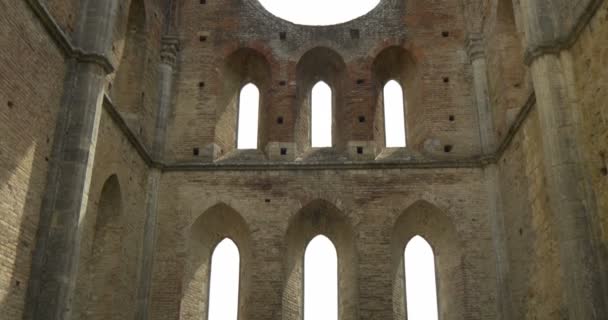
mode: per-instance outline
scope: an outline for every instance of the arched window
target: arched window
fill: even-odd
[[[405,108],[404,99],[404,93],[400,84],[394,80],[390,80],[384,87],[383,93],[384,99],[384,106],[386,147],[405,147],[406,145],[405,118],[404,113]]]
[[[311,109],[311,146],[315,148],[330,147],[332,146],[332,90],[325,82],[320,81],[312,88]]]
[[[253,84],[249,83],[242,88],[239,96],[237,142],[237,149],[257,149],[258,139],[258,119],[259,113],[260,93],[258,88]]]
[[[407,320],[438,320],[437,291],[435,273],[435,265],[433,249],[425,239],[419,236],[416,236],[410,240],[405,249],[404,255],[405,263],[406,294],[407,302]]]
[[[335,248],[332,242],[326,236],[319,235],[310,241],[306,249],[304,259],[304,320],[338,320],[338,279],[337,256]]]
[[[240,257],[238,248],[232,240],[226,238],[217,245],[212,254],[211,265],[209,291],[209,305],[208,320],[237,320],[238,312],[238,302]]]

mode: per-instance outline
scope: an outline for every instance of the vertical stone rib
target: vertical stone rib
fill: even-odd
[[[78,267],[80,232],[80,222],[86,207],[95,152],[97,134],[100,118],[104,83],[108,71],[105,65],[98,59],[89,59],[93,56],[104,57],[111,44],[114,19],[117,8],[115,1],[92,1],[83,6],[78,33],[77,51],[85,53],[70,62],[69,70],[66,77],[61,110],[58,119],[56,134],[44,201],[42,205],[30,279],[33,279],[28,288],[24,319],[57,320],[71,319],[72,304]]]
[[[564,285],[564,295],[570,319],[605,319],[607,315],[603,301],[603,283],[596,255],[596,248],[590,223],[593,219],[592,206],[585,206],[586,194],[582,172],[582,165],[576,143],[575,118],[567,93],[567,85],[562,64],[558,55],[546,54],[535,59],[531,67],[537,99],[544,151],[545,173],[548,183],[549,204],[554,216],[554,222],[559,232],[559,242],[561,269]]]
[[[148,318],[149,299],[152,277],[155,242],[156,238],[156,233],[158,193],[159,185],[162,173],[159,168],[153,167],[149,173],[147,185],[146,214],[144,229],[143,242],[140,264],[137,302],[136,317],[137,320],[143,320]],[[166,138],[166,134],[171,105],[174,69],[178,46],[178,42],[177,38],[171,37],[164,37],[162,41],[161,62],[159,66],[159,101],[155,134],[152,151],[152,159],[157,162],[162,160]]]
[[[498,168],[496,164],[488,164],[484,170],[484,179],[488,196],[489,212],[489,220],[492,231],[495,254],[497,293],[497,312],[499,319],[511,319],[511,296],[508,277],[508,259],[502,202],[499,191],[499,181]],[[493,154],[496,149],[496,135],[493,114],[491,109],[488,88],[487,65],[484,49],[484,40],[482,34],[472,33],[467,36],[467,48],[473,71],[473,81],[479,125],[481,148],[484,155]]]

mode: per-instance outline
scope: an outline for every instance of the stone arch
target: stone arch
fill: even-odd
[[[125,241],[129,231],[125,221],[125,215],[123,211],[123,192],[117,175],[111,175],[104,183],[98,200],[88,208],[83,224],[82,237],[91,240],[82,240],[86,244],[91,244],[81,250],[80,265],[76,288],[76,314],[80,317],[90,319],[114,319],[133,318],[132,306],[135,302],[135,284],[134,280],[136,264],[136,260],[131,258],[136,257],[136,245],[131,241]]]
[[[348,113],[346,109],[344,89],[346,86],[346,65],[342,57],[335,51],[326,47],[316,47],[306,52],[300,59],[296,67],[296,79],[297,83],[296,104],[296,113],[295,130],[294,134],[298,156],[306,156],[311,150],[310,132],[311,114],[311,95],[313,86],[320,81],[326,82],[332,90],[332,141],[333,149],[337,152],[342,152],[346,150],[347,140],[345,131],[350,121]]]
[[[463,284],[465,280],[463,261],[463,246],[456,229],[448,217],[437,206],[422,200],[416,202],[406,209],[396,221],[393,231],[391,243],[393,280],[393,305],[394,319],[406,319],[407,311],[405,288],[404,251],[408,242],[417,235],[423,237],[431,246],[434,252],[437,282],[437,290],[439,319],[465,319],[466,312],[465,307],[465,288]]]
[[[355,235],[349,219],[332,204],[323,200],[314,200],[305,206],[294,216],[290,220],[285,239],[285,260],[283,298],[283,320],[302,320],[304,307],[303,294],[303,262],[305,250],[309,242],[316,236],[322,234],[331,240],[335,247],[338,259],[338,316],[340,320],[348,320],[357,319],[358,301],[358,259],[355,244]]]
[[[270,64],[267,58],[260,52],[251,48],[239,48],[227,56],[222,67],[222,71],[221,76],[222,80],[221,93],[218,100],[217,109],[218,116],[215,128],[215,142],[222,152],[219,154],[230,152],[236,149],[237,129],[237,123],[240,93],[242,88],[249,83],[254,84],[258,89],[260,94],[259,99],[258,149],[264,148],[268,141],[267,129],[268,125],[268,116],[266,111],[269,109],[268,104],[271,100],[269,95],[272,78]]]
[[[381,51],[376,57],[372,65],[372,70],[373,92],[375,104],[374,121],[374,140],[377,147],[376,154],[380,153],[385,147],[386,143],[383,91],[384,87],[389,81],[394,80],[402,87],[403,95],[406,139],[408,146],[420,144],[424,137],[421,131],[423,130],[418,117],[423,111],[421,102],[422,96],[420,92],[421,82],[421,78],[418,72],[417,64],[412,54],[407,50],[399,46],[390,46]]]
[[[111,86],[110,95],[116,107],[130,124],[134,125],[142,116],[144,109],[146,100],[144,86],[145,88],[144,78],[147,56],[147,40],[146,33],[147,25],[145,0],[132,0],[129,6],[126,27],[123,31],[122,24],[117,24],[117,30],[114,32],[119,35],[115,41],[113,48],[119,52],[118,65],[114,80]]]
[[[211,257],[216,246],[225,238],[229,238],[237,245],[240,255],[238,319],[248,319],[249,293],[252,258],[251,236],[248,225],[242,216],[234,209],[223,203],[219,203],[208,209],[197,218],[190,228],[188,243],[185,272],[181,302],[180,319],[191,320],[207,319],[209,295],[209,285],[211,261]]]

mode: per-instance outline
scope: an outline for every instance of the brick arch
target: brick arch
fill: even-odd
[[[271,100],[270,93],[272,78],[270,63],[265,54],[255,49],[247,47],[241,47],[236,50],[227,56],[221,66],[221,90],[216,107],[218,116],[215,128],[215,143],[223,151],[220,153],[228,153],[236,149],[237,126],[238,110],[238,101],[241,90],[246,84],[251,83],[255,85],[260,92],[260,98],[258,140],[258,149],[264,148],[268,141],[268,127],[270,124],[268,114],[269,104]]]
[[[495,0],[489,9],[492,18],[486,27],[486,49],[488,72],[488,92],[493,113],[493,119],[498,139],[502,139],[507,133],[515,116],[528,98],[531,88],[529,76],[524,61],[524,36],[517,26],[519,11],[513,0]]]
[[[282,307],[284,320],[299,320],[303,319],[304,302],[302,292],[303,292],[304,256],[305,250],[309,242],[317,235],[322,234],[331,240],[335,247],[338,258],[338,305],[339,320],[346,320],[357,319],[358,309],[358,286],[357,282],[358,266],[358,259],[355,244],[355,235],[350,220],[334,205],[324,200],[313,200],[291,217],[285,238],[285,256]]]
[[[346,129],[350,120],[345,100],[346,95],[344,91],[347,86],[347,68],[342,56],[335,51],[327,47],[316,47],[304,53],[296,65],[296,80],[298,85],[296,95],[296,112],[297,112],[294,135],[295,137],[298,155],[306,157],[310,155],[310,150],[311,92],[314,85],[320,81],[323,81],[329,85],[332,90],[332,134],[333,148],[337,153],[346,150],[347,136]]]
[[[374,140],[377,147],[377,153],[380,153],[385,146],[384,109],[383,89],[387,82],[391,80],[397,81],[400,85],[403,91],[404,97],[404,109],[406,132],[406,139],[410,148],[416,148],[421,145],[424,138],[422,133],[424,124],[420,121],[420,115],[423,113],[421,88],[422,86],[420,73],[418,64],[412,52],[400,46],[389,46],[380,51],[375,58],[371,68],[373,87],[373,94],[375,103],[374,108]]]
[[[465,305],[465,278],[463,262],[463,244],[454,225],[450,219],[441,209],[427,201],[421,200],[414,203],[399,216],[393,228],[391,244],[393,279],[393,307],[394,319],[406,319],[407,313],[405,290],[404,253],[405,247],[414,236],[419,235],[425,239],[432,247],[435,255],[439,319],[465,319],[466,314]]]
[[[94,197],[86,212],[83,222],[82,240],[83,248],[80,253],[79,272],[76,285],[76,308],[75,313],[79,318],[96,319],[106,319],[129,318],[133,317],[132,305],[135,304],[136,296],[134,278],[137,266],[136,255],[137,248],[134,242],[125,240],[129,233],[129,229],[123,209],[124,197],[120,181],[117,175],[112,174],[105,181],[98,197]]]
[[[147,93],[145,80],[146,66],[146,62],[148,55],[148,30],[145,0],[132,0],[129,5],[125,19],[119,20],[115,27],[115,36],[113,48],[116,54],[116,64],[117,68],[109,91],[111,98],[117,109],[132,127],[137,130],[146,107],[146,103],[147,99],[146,94],[152,94],[152,92]]]
[[[240,256],[239,289],[239,312],[238,319],[248,319],[250,283],[252,256],[252,244],[250,230],[244,218],[234,209],[224,203],[218,203],[205,211],[196,219],[190,227],[189,232],[185,272],[182,284],[182,293],[180,313],[180,319],[189,320],[207,319],[211,257],[216,246],[225,238],[231,239],[238,247]]]

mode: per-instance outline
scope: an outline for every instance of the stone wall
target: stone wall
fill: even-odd
[[[586,170],[585,175],[595,195],[598,216],[596,221],[599,225],[600,237],[604,247],[608,247],[608,110],[605,102],[608,97],[608,89],[605,84],[608,79],[608,70],[604,67],[608,61],[608,3],[604,3],[596,13],[588,26],[584,28],[579,40],[570,50],[573,60],[573,67],[575,82],[572,89],[576,91],[576,111],[579,118],[580,126],[578,139],[581,143],[582,157]]]
[[[512,316],[516,319],[536,319],[540,318],[561,319],[565,317],[561,291],[561,275],[556,230],[552,219],[553,213],[548,206],[542,148],[542,144],[537,111],[532,110],[515,137],[510,147],[499,160],[500,176],[499,188],[503,203],[506,241],[508,250],[508,272],[512,301]]]
[[[406,243],[416,233],[422,234],[434,245],[437,254],[439,287],[450,288],[441,299],[451,319],[488,319],[496,317],[495,300],[495,271],[485,195],[480,169],[331,170],[180,172],[165,173],[162,179],[159,202],[158,237],[155,255],[151,317],[155,319],[175,318],[180,313],[183,319],[198,319],[201,314],[189,312],[193,306],[192,299],[181,300],[190,284],[186,269],[189,259],[189,239],[197,229],[191,229],[196,220],[218,204],[230,208],[242,217],[251,235],[251,241],[241,254],[252,259],[246,271],[251,278],[249,287],[241,287],[249,304],[244,317],[248,319],[297,319],[297,312],[289,312],[290,301],[297,301],[301,291],[290,291],[289,287],[294,285],[292,278],[290,252],[304,246],[306,240],[298,245],[297,237],[290,230],[294,228],[299,235],[310,240],[315,231],[307,233],[308,224],[301,214],[311,209],[319,218],[311,223],[318,232],[323,232],[335,241],[339,256],[355,255],[340,271],[342,277],[354,272],[352,280],[340,285],[342,295],[352,298],[341,303],[345,319],[392,319],[395,304],[402,300],[404,292],[391,298],[400,278],[396,277]],[[406,229],[396,228],[397,220],[407,213],[405,220]],[[352,229],[352,241],[343,242],[344,231]],[[217,241],[230,234],[217,227]],[[456,247],[463,255],[450,262],[455,255]],[[207,302],[199,300],[194,306]],[[434,229],[442,224],[447,227]]]
[[[307,67],[304,76],[298,72],[298,66],[311,54],[319,64],[343,61],[345,68],[334,86],[336,101],[335,144],[337,156],[361,160],[356,151],[356,146],[363,147],[363,158],[376,158],[383,148],[375,148],[374,131],[375,117],[383,113],[375,111],[376,98],[383,85],[372,73],[374,60],[385,49],[392,46],[402,47],[414,58],[416,70],[405,70],[418,76],[420,87],[405,86],[406,94],[419,95],[420,99],[408,107],[408,129],[415,135],[409,148],[433,158],[445,156],[444,146],[451,145],[451,157],[465,157],[477,154],[479,150],[476,113],[472,99],[470,66],[464,48],[464,20],[457,0],[421,4],[416,2],[384,1],[367,15],[344,24],[324,27],[297,26],[272,16],[255,1],[209,1],[204,4],[194,1],[183,2],[180,7],[179,32],[181,48],[174,107],[168,142],[167,160],[181,162],[208,162],[223,158],[235,149],[234,137],[223,132],[234,127],[234,109],[228,107],[230,99],[244,83],[225,85],[225,64],[234,52],[241,48],[253,49],[270,65],[269,84],[261,94],[269,97],[260,108],[260,132],[266,133],[266,139],[258,148],[265,153],[260,159],[289,161],[306,156],[306,139],[297,138],[309,134],[301,130],[299,111],[307,108],[310,82],[335,77]],[[279,153],[279,146],[288,149],[284,158]],[[326,53],[310,50],[322,46]],[[199,149],[199,155],[193,155],[193,149]],[[283,117],[282,125],[276,120]],[[245,66],[231,65],[236,68]]]
[[[66,259],[50,265],[52,276],[65,276],[75,281],[74,301],[43,301],[37,317],[59,319],[68,306],[73,319],[199,319],[205,316],[210,253],[220,239],[230,236],[241,249],[240,319],[301,319],[303,246],[316,234],[323,233],[333,240],[339,254],[340,319],[404,319],[403,247],[413,235],[423,235],[434,248],[437,264],[440,314],[446,319],[528,319],[603,318],[601,274],[608,274],[608,114],[605,108],[608,54],[608,3],[595,0],[560,1],[520,0],[466,1],[464,9],[460,1],[384,1],[367,15],[343,24],[324,27],[297,26],[270,15],[254,0],[181,1],[139,0],[86,4],[112,11],[108,17],[91,16],[107,34],[82,40],[83,2],[46,0],[42,12],[22,1],[1,1],[0,96],[0,311],[7,319],[22,319],[37,231],[47,237],[42,199],[53,194],[61,184],[87,207],[82,211],[70,210],[78,226],[52,229],[56,240],[69,247],[42,246],[46,258],[72,251],[79,266],[73,274],[64,274]],[[334,89],[334,149],[321,151],[308,148],[308,91],[317,80],[326,80]],[[406,91],[408,149],[385,151],[381,89],[388,79],[397,79]],[[259,151],[235,151],[238,90],[250,80],[261,88]],[[94,154],[94,162],[82,161],[78,175],[47,186],[48,168],[71,157],[74,150]],[[167,36],[165,23],[173,25],[180,45],[174,90],[166,90],[172,69],[170,58],[160,67],[161,36]],[[486,92],[499,151],[482,147],[485,133],[477,85],[480,70],[487,74]],[[162,154],[164,136],[156,136],[160,95],[172,98],[166,153]],[[484,60],[473,73],[468,42],[473,35],[482,39]],[[67,137],[86,143],[51,157],[51,147]],[[92,136],[73,123],[68,134],[55,133],[55,125],[69,123],[69,114],[84,121]],[[80,40],[97,56],[79,57],[71,47]],[[65,54],[84,66],[68,70]],[[104,107],[89,110],[104,91]],[[106,57],[118,70],[105,76],[111,68],[103,65]],[[93,85],[73,80],[82,73]],[[562,194],[572,197],[565,208]]]
[[[82,230],[80,243],[79,272],[75,302],[75,319],[130,319],[134,318],[139,263],[145,213],[147,166],[109,115],[105,111],[101,119],[96,151],[96,160],[94,164],[86,214],[81,219]],[[102,196],[111,178],[116,180],[116,197],[107,202],[108,209],[102,211],[103,201]]]
[[[66,65],[63,54],[25,1],[8,1],[1,1],[0,32],[2,36],[0,40],[0,216],[0,314],[7,319],[21,319],[26,291],[28,286],[32,251],[34,247],[41,203],[44,194],[56,121],[62,96]]]

